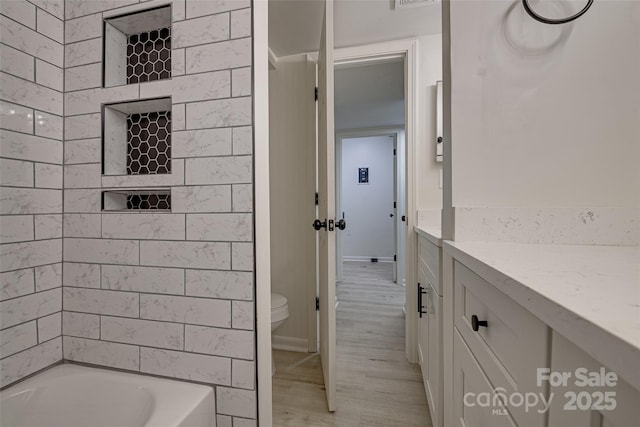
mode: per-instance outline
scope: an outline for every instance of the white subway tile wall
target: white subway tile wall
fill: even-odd
[[[65,15],[64,48],[64,195],[63,312],[61,318],[63,359],[210,384],[216,388],[218,418],[221,425],[256,425],[253,242],[251,1],[242,0],[172,0],[172,79],[102,88],[102,19],[167,4],[167,1],[107,0],[84,1],[66,0],[63,10]],[[172,158],[170,174],[102,176],[101,103],[153,98],[171,96]],[[101,212],[101,192],[108,189],[151,190],[164,187],[171,190],[171,212]],[[38,132],[19,149],[16,142],[6,143],[11,152],[25,152],[9,160],[34,162],[43,143]],[[36,212],[23,212],[23,202],[6,207],[16,216],[52,214],[42,209],[56,202],[27,194],[21,199]],[[3,295],[29,295],[35,287],[27,274],[13,276],[13,285],[3,290]],[[17,239],[35,232],[27,226],[6,239]],[[55,330],[46,319],[34,327],[45,332]],[[18,129],[7,128],[12,142],[24,134]],[[19,349],[30,343],[27,336],[10,345]],[[21,110],[21,120],[11,126],[28,127],[28,119]],[[45,97],[35,108],[49,114]],[[56,176],[54,171],[43,170],[34,176],[37,184],[39,175]],[[2,54],[19,57],[27,53],[16,50]],[[24,69],[25,73],[36,78],[37,70]],[[16,175],[12,179],[29,181],[28,176]],[[30,313],[22,324],[35,320]],[[62,164],[62,149],[55,153]],[[22,105],[9,97],[5,101]]]
[[[0,163],[1,241],[0,290],[0,386],[7,385],[63,359],[210,384],[216,388],[218,425],[256,426],[253,242],[251,0],[172,0],[172,79],[102,89],[102,19],[167,4],[165,0],[13,0],[0,2]],[[101,103],[160,97],[172,96],[172,161],[170,174],[102,176]],[[102,213],[101,193],[104,189],[171,189],[172,212]]]
[[[0,388],[62,360],[62,286],[63,142],[63,60],[64,56],[63,33],[63,0],[35,1],[14,0],[0,2],[0,129],[0,287]]]

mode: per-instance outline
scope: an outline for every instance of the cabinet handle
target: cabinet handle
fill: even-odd
[[[424,317],[422,315],[427,313],[428,312],[422,310],[424,309],[423,303],[422,296],[427,293],[427,290],[423,288],[422,287],[420,283],[418,283],[418,289],[417,287],[418,293],[418,310],[419,316],[420,318]]]
[[[479,329],[479,327],[488,327],[488,321],[484,320],[479,320],[477,316],[478,315],[472,315],[471,319],[472,329],[477,332]]]

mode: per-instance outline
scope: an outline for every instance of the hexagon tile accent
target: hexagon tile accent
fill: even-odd
[[[129,84],[171,78],[171,43],[170,28],[163,28],[156,30],[131,35],[128,37],[127,50],[127,84]]]
[[[160,210],[166,210],[171,208],[171,198],[170,194],[136,194],[127,196],[127,209],[137,209]]]
[[[154,112],[127,115],[127,174],[131,175],[146,174],[167,174],[171,172],[171,144],[170,140],[171,124],[171,111],[166,111]]]

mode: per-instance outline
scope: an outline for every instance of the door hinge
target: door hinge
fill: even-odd
[[[396,156],[396,150],[394,147],[393,151],[393,155]]]
[[[395,263],[397,260],[397,255],[394,255],[393,260]]]
[[[316,311],[319,311],[320,307],[320,304],[319,297],[316,297],[315,302],[316,300]]]
[[[316,206],[319,205],[319,193],[316,192],[315,195],[315,204]]]
[[[314,90],[314,95],[315,101],[318,101],[318,87],[315,87]]]
[[[397,207],[397,205],[395,201],[393,203],[393,208],[396,209]]]

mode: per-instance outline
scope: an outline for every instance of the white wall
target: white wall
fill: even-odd
[[[417,209],[440,209],[442,205],[442,189],[440,189],[440,173],[443,164],[435,162],[436,120],[436,94],[435,85],[437,80],[442,80],[442,35],[437,35],[425,36],[418,38],[418,98],[417,119],[418,127],[416,155],[416,165]]]
[[[308,299],[316,295],[310,295],[315,284],[315,232],[311,225],[315,217],[314,195],[315,191],[315,143],[313,127],[309,128],[308,117],[316,114],[313,93],[315,78],[307,78],[307,64],[305,55],[296,55],[290,57],[278,58],[276,69],[269,71],[270,99],[270,185],[271,229],[271,275],[272,291],[284,295],[288,300],[290,316],[287,322],[277,331],[274,346],[281,347],[282,342],[303,350],[307,348],[308,328]]]
[[[393,137],[385,136],[342,139],[342,172],[341,176],[342,206],[348,227],[342,232],[343,260],[369,259],[374,258],[392,260],[395,251],[394,236],[394,218],[389,217],[393,211],[394,187],[394,175]],[[369,167],[369,184],[358,183],[358,169],[362,167]]]
[[[520,4],[506,1],[451,1],[451,61],[453,206],[536,207],[592,206],[629,207],[640,205],[640,168],[638,164],[640,152],[640,3],[629,1],[597,1],[587,13],[571,25],[551,26],[537,23],[524,13]]]
[[[335,127],[336,131],[357,129],[398,127],[403,129],[405,122],[405,106],[404,63],[400,57],[392,62],[377,62],[360,65],[348,64],[350,65],[335,68]]]

